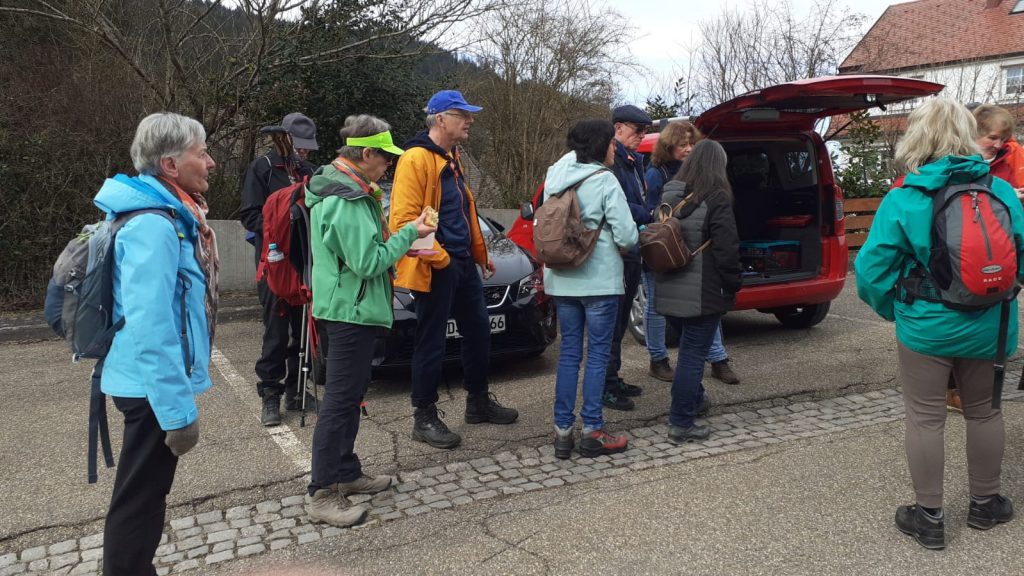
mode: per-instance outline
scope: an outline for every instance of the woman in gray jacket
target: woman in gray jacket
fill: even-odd
[[[734,306],[736,293],[741,287],[738,234],[732,206],[733,197],[726,173],[727,156],[721,145],[712,140],[702,140],[696,144],[675,178],[664,186],[662,201],[674,206],[687,197],[687,203],[673,214],[681,220],[687,246],[694,250],[709,239],[711,244],[698,254],[688,267],[656,276],[655,307],[682,336],[671,392],[672,398],[669,420],[668,440],[676,444],[694,440],[702,440],[710,437],[710,427],[695,424],[696,416],[706,401],[702,384],[704,363],[722,315]]]

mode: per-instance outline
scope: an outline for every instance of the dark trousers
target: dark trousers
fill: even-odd
[[[264,280],[257,283],[257,290],[263,309],[263,323],[265,328],[261,355],[255,366],[255,371],[259,379],[257,390],[260,396],[285,394],[289,398],[296,395],[299,373],[299,354],[302,323],[302,307],[288,307],[275,296]],[[288,310],[283,316],[279,315],[280,310]]]
[[[360,424],[360,406],[370,382],[376,327],[322,320],[320,324],[326,330],[330,344],[327,352],[325,393],[320,408],[312,445],[312,474],[308,492],[312,495],[316,490],[341,482],[350,482],[359,478],[362,472],[360,460],[353,451]]]
[[[693,425],[705,391],[702,383],[705,367],[705,361],[721,319],[721,314],[710,315],[688,318],[666,317],[666,321],[680,334],[676,371],[672,382],[669,421],[671,425],[687,428]]]
[[[622,341],[628,327],[629,317],[642,275],[642,269],[640,260],[623,259],[623,272],[624,292],[619,302],[618,314],[612,341],[605,379],[606,387],[617,383],[620,377],[619,372],[621,365],[621,349]]]
[[[469,394],[487,393],[490,346],[490,327],[481,278],[472,257],[452,255],[448,268],[432,270],[431,292],[414,292],[417,320],[412,370],[412,403],[415,408],[425,407],[437,402],[446,342],[446,324],[450,314],[456,321],[461,336],[464,385]]]
[[[106,518],[104,533],[103,568],[105,576],[156,575],[152,562],[162,534],[166,510],[166,498],[172,485],[178,460],[164,443],[166,433],[161,429],[147,400],[142,398],[113,397],[114,404],[124,416],[125,425],[122,446],[110,506]]]

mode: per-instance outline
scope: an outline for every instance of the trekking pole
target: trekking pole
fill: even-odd
[[[309,347],[308,304],[302,306],[302,334],[300,339],[301,343],[299,352],[300,378],[297,392],[301,395],[300,427],[305,427],[306,407],[306,393],[309,373],[308,358]]]
[[[298,162],[295,157],[291,138],[286,129],[281,126],[273,125],[275,126],[266,126],[260,129],[261,134],[270,136],[276,150],[283,160],[285,169],[292,183],[297,182],[301,179],[298,170]]]

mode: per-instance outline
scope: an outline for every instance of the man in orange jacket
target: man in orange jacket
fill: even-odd
[[[427,128],[403,146],[405,152],[398,161],[392,190],[389,228],[396,230],[419,217],[426,206],[434,208],[440,216],[432,249],[412,252],[398,261],[395,285],[412,290],[416,304],[417,324],[412,364],[412,403],[416,411],[412,438],[437,448],[454,449],[462,440],[439,417],[436,405],[446,341],[446,326],[450,314],[455,319],[462,338],[464,384],[467,391],[465,422],[510,424],[518,418],[518,411],[499,404],[488,390],[490,328],[478,265],[486,279],[495,273],[480,230],[474,199],[466,181],[459,157],[458,144],[468,139],[474,116],[482,108],[468,104],[459,91],[443,90],[434,95],[427,104]]]

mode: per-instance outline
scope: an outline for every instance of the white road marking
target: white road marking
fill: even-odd
[[[286,456],[293,462],[300,471],[307,473],[311,472],[311,449],[301,443],[287,424],[283,423],[278,426],[264,428]],[[218,370],[240,399],[251,398],[253,393],[253,387],[234,368],[228,359],[220,352],[218,348],[214,347],[211,356],[212,363]],[[259,419],[259,412],[254,415]]]

